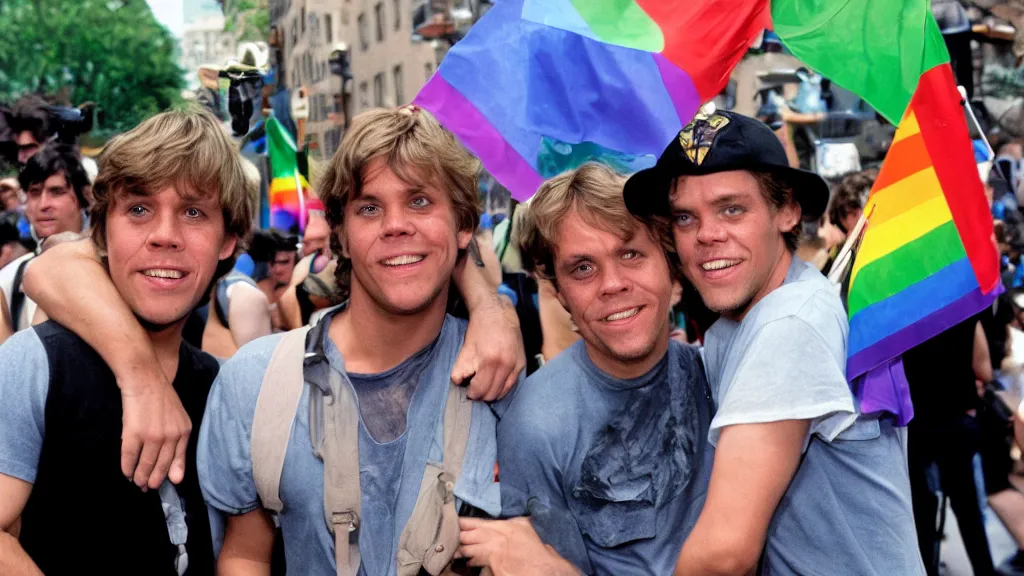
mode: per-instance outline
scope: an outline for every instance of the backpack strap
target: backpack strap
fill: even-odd
[[[22,280],[25,269],[32,258],[30,258],[21,262],[17,268],[13,279],[12,294],[10,305],[11,320],[13,332],[17,332],[22,328],[19,324],[20,316],[26,297],[25,293],[22,289]]]
[[[253,422],[250,446],[254,482],[265,509],[278,513],[282,508],[279,491],[282,471],[293,422],[304,389],[303,362],[305,350],[305,338],[309,328],[305,327],[285,333],[276,347],[264,377],[257,400]]]
[[[359,471],[358,431],[359,419],[357,404],[351,385],[334,370],[329,370],[329,380],[333,399],[320,398],[324,407],[322,420],[323,426],[324,510],[327,526],[334,536],[337,576],[357,576],[361,560],[358,540],[361,517],[361,491]]]
[[[473,402],[468,399],[464,387],[451,384],[447,396],[443,424],[444,449],[443,462],[439,464],[428,462],[424,474],[414,510],[399,539],[398,562],[398,576],[417,576],[421,569],[434,576],[445,573],[459,545],[459,534],[458,513],[455,507],[454,487],[462,468],[469,437]]]

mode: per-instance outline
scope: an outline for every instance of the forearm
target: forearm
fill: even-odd
[[[25,576],[42,576],[42,572],[24,550],[16,538],[6,532],[0,531],[0,575]]]
[[[478,266],[468,249],[466,254],[458,263],[453,274],[453,279],[458,290],[470,312],[481,306],[498,301],[497,290],[499,284],[494,281],[495,277],[500,278],[500,273],[490,269],[485,259],[484,266]],[[492,269],[497,264],[491,263]]]
[[[129,376],[150,371],[158,364],[156,355],[144,330],[117,291],[88,241],[80,241],[56,246],[35,259],[25,272],[24,290],[49,317],[76,333],[98,352],[114,373],[120,386],[122,382],[140,382]]]
[[[217,566],[217,572],[218,576],[269,576],[271,572],[271,563],[265,562],[238,557],[234,557],[227,554],[221,554]]]

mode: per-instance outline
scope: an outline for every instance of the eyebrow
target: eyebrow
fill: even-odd
[[[426,192],[427,188],[421,184],[416,186],[408,186],[402,191],[407,197]],[[380,198],[376,195],[363,192],[352,200],[355,201],[372,201],[381,202]]]

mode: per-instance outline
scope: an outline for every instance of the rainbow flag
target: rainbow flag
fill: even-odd
[[[731,70],[770,21],[767,0],[505,0],[497,3],[450,52],[414,101],[432,113],[481,160],[485,168],[519,200],[529,199],[544,180],[591,160],[601,161],[627,174],[653,165],[665,146],[692,117],[701,104],[715,97],[727,84]]]
[[[975,163],[973,149],[945,44],[926,0],[852,0],[840,3],[827,0],[791,0],[772,4],[776,32],[795,55],[843,87],[854,91],[899,126],[865,209],[868,223],[852,268],[848,303],[850,319],[847,374],[864,412],[889,411],[905,424],[914,415],[899,355],[987,308],[1001,291],[997,250],[993,238],[993,223]]]
[[[271,210],[270,227],[289,233],[301,232],[305,225],[305,216],[302,212],[299,199],[300,189],[302,194],[308,196],[310,186],[306,179],[299,171],[297,159],[297,147],[291,135],[275,117],[271,116],[265,121],[265,127],[271,172],[271,180],[269,192]]]

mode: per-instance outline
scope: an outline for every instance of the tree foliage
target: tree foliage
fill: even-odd
[[[177,104],[183,84],[182,72],[176,61],[177,44],[170,32],[157,22],[145,0],[0,0],[0,101],[10,102],[26,92],[37,92],[57,99],[60,103],[75,105],[89,101],[97,103],[97,115],[94,133],[107,134],[128,129],[144,119]]]
[[[237,42],[258,41],[266,41],[270,29],[268,5],[267,0],[230,0],[222,3],[225,16],[225,30],[234,34]]]

